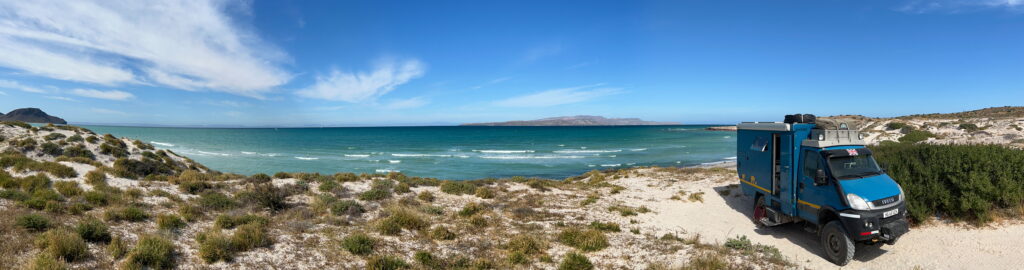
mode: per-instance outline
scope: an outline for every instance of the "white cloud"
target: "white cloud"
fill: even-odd
[[[917,13],[946,12],[951,13],[959,13],[979,10],[984,9],[998,8],[1007,9],[1011,11],[1024,11],[1024,0],[914,0],[906,2],[903,6],[897,9],[904,12]]]
[[[318,76],[314,85],[295,92],[300,96],[311,98],[354,103],[373,100],[393,90],[398,86],[406,83],[411,80],[422,76],[425,72],[425,65],[417,60],[406,60],[400,61],[392,59],[381,59],[375,63],[372,72],[355,72],[351,73],[334,70],[327,76]]]
[[[276,66],[289,60],[283,52],[268,45],[249,29],[238,24],[227,13],[228,8],[237,7],[248,8],[242,0],[174,0],[157,3],[127,0],[103,0],[81,1],[40,0],[36,1],[0,1],[0,52],[0,65],[32,74],[55,79],[110,85],[125,83],[152,84],[187,90],[215,90],[246,96],[257,97],[290,80],[292,75]]]
[[[414,98],[395,100],[385,105],[384,104],[384,108],[393,110],[408,109],[421,107],[425,105],[430,103],[430,101],[424,98],[420,97],[414,97]]]
[[[522,57],[521,62],[526,63],[531,63],[541,59],[557,55],[561,53],[563,49],[561,42],[554,42],[534,47],[526,51]]]
[[[0,88],[11,89],[34,93],[47,93],[48,91],[41,89],[24,85],[21,84],[15,81],[4,80],[0,80]]]
[[[89,89],[73,89],[71,93],[79,96],[92,98],[114,100],[123,101],[134,98],[133,94],[127,92],[116,90],[104,91]]]
[[[511,98],[495,102],[495,105],[509,107],[544,107],[583,102],[610,95],[618,94],[622,92],[620,88],[610,88],[600,87],[604,84],[598,84],[594,85],[581,86],[549,90]]]
[[[76,102],[78,101],[74,99],[61,96],[45,96],[45,98],[49,98],[50,99],[66,101]]]
[[[513,77],[501,77],[476,86],[472,87],[472,89],[479,89],[485,86],[497,84],[510,80]]]
[[[127,115],[127,113],[120,111],[102,108],[91,108],[92,113],[93,112],[105,114],[112,114]]]

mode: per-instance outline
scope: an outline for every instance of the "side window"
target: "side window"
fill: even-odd
[[[815,152],[811,151],[804,151],[803,171],[804,175],[811,178],[814,178],[817,170],[820,168],[820,157]]]
[[[765,152],[769,140],[765,137],[759,136],[754,139],[754,140],[751,146],[750,145],[750,150],[753,151]]]

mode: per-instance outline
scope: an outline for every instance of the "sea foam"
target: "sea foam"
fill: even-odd
[[[151,144],[162,146],[169,147],[173,147],[176,145],[169,143],[160,142],[154,141],[150,141]]]

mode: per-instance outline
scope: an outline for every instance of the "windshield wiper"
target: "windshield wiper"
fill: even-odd
[[[843,178],[847,179],[862,178],[869,176],[875,175],[879,175],[882,173],[879,171],[869,171],[867,172],[866,172],[855,174],[846,175],[841,178]]]

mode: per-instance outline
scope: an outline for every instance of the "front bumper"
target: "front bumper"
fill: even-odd
[[[863,242],[872,243],[883,242],[889,244],[894,244],[898,238],[909,231],[909,225],[906,219],[906,209],[905,202],[900,201],[897,205],[883,209],[869,210],[854,210],[850,209],[840,212],[840,219],[851,239],[857,242]],[[894,209],[898,209],[898,213],[888,217],[883,217],[885,213],[893,211]]]

